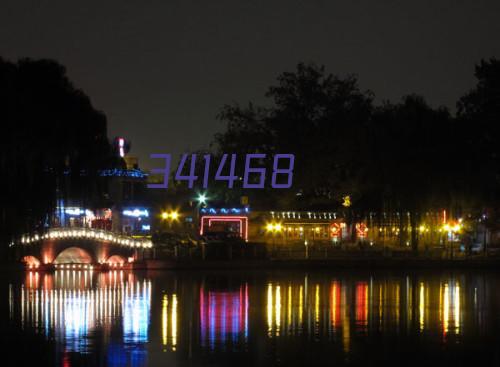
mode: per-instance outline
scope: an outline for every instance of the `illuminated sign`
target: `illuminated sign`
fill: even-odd
[[[79,216],[84,214],[84,210],[80,209],[81,208],[76,208],[70,207],[65,209],[65,214],[73,216]]]
[[[332,223],[330,227],[332,237],[336,237],[340,236],[342,232],[342,228],[340,223]]]
[[[136,208],[132,210],[130,209],[123,210],[122,214],[126,216],[137,217],[149,217],[149,213],[147,209],[144,209]]]
[[[95,215],[94,214],[91,210],[87,209],[83,209],[78,207],[67,207],[69,208],[65,208],[64,213],[70,216],[82,216],[84,215],[88,217],[92,217]]]
[[[367,231],[368,233],[368,229],[366,225],[367,224],[361,223],[357,223],[355,227],[356,227],[356,231],[358,236],[361,238],[362,238],[366,237]]]
[[[205,226],[208,230],[209,233],[213,223],[236,223],[238,226],[239,236],[246,241],[248,240],[248,218],[243,216],[212,216],[202,216],[201,218],[200,235],[204,235],[207,231],[205,228]]]
[[[234,214],[249,213],[249,209],[250,208],[247,207],[243,208],[202,208],[201,207],[200,212],[204,214],[223,214],[225,215],[230,214]]]

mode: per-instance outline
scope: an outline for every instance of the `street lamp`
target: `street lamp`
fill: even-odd
[[[454,245],[454,235],[460,232],[461,228],[462,230],[462,224],[460,220],[458,223],[451,224],[447,223],[444,224],[442,228],[448,238],[450,247],[450,258],[453,259]]]
[[[283,228],[281,224],[282,223],[268,223],[266,226],[266,230],[271,233],[273,240],[273,250],[275,250],[276,245],[275,241],[275,237],[276,233],[280,233],[281,232]]]
[[[165,211],[161,213],[161,216],[162,220],[165,220],[170,222],[171,223],[178,220],[180,215],[179,215],[178,211],[174,210],[169,210],[171,211]]]
[[[206,205],[207,201],[207,198],[206,193],[199,193],[196,199],[198,203],[198,205],[203,206],[201,205]]]

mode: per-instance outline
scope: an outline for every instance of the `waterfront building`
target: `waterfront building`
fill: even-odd
[[[250,209],[247,207],[239,208],[235,207],[231,208],[219,208],[209,207],[200,209],[200,235],[208,237],[221,238],[219,239],[232,238],[240,238],[248,242],[249,234],[249,217]]]

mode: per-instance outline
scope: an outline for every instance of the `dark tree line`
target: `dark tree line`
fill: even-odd
[[[224,106],[218,116],[227,126],[225,131],[216,135],[213,146],[218,153],[294,153],[296,157],[294,184],[290,190],[255,190],[237,193],[249,195],[255,205],[279,205],[284,209],[330,208],[341,207],[342,197],[349,194],[353,204],[352,209],[358,213],[387,210],[411,212],[416,223],[420,212],[441,208],[450,210],[458,215],[466,211],[486,211],[499,204],[500,145],[496,142],[500,135],[500,62],[494,59],[478,63],[475,72],[478,84],[458,101],[456,117],[446,107],[432,108],[421,95],[404,96],[398,103],[385,102],[381,105],[375,105],[373,92],[360,90],[356,76],[340,77],[327,73],[324,68],[313,65],[299,64],[294,72],[286,72],[279,75],[276,85],[269,88],[265,96],[270,99],[270,107],[261,107],[251,103],[245,106],[236,104]]]
[[[108,164],[111,155],[106,133],[106,119],[104,114],[94,108],[89,99],[82,91],[74,87],[68,78],[64,67],[53,61],[24,59],[15,63],[0,59],[0,117],[2,133],[0,148],[0,169],[2,177],[0,184],[1,201],[0,224],[0,240],[4,244],[20,233],[39,228],[49,219],[55,208],[57,200],[65,197],[71,185],[71,192],[84,199],[90,195],[95,186],[95,179],[97,170]]]

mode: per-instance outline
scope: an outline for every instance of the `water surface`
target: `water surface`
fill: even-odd
[[[89,366],[198,366],[219,365],[224,366],[395,365],[422,365],[426,364],[459,365],[481,364],[500,365],[500,331],[500,275],[495,273],[442,271],[420,272],[316,272],[292,271],[256,272],[171,272],[142,273],[119,271],[100,273],[93,271],[61,270],[54,273],[30,272],[12,275],[1,281],[9,304],[1,320],[9,329],[10,354],[19,356],[28,350],[36,365]]]

